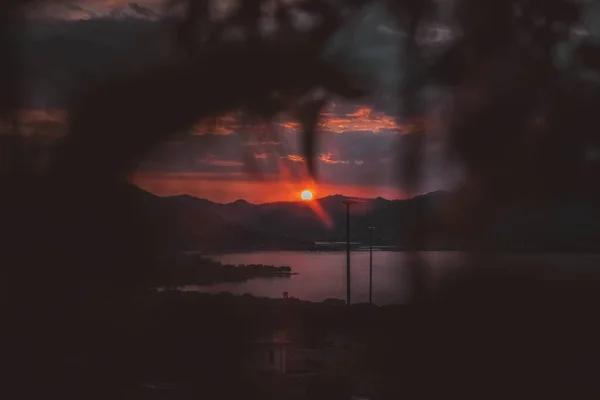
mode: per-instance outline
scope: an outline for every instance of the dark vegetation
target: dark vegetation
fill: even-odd
[[[468,284],[451,286],[432,304],[425,308],[396,305],[380,307],[366,304],[346,305],[304,302],[296,299],[276,300],[226,294],[212,295],[178,291],[154,292],[137,291],[106,310],[114,322],[109,328],[99,319],[81,337],[92,341],[100,331],[104,337],[87,354],[88,359],[102,359],[106,363],[102,369],[96,364],[94,372],[103,375],[97,381],[106,391],[129,390],[155,396],[158,390],[140,390],[140,382],[167,383],[172,388],[163,391],[178,398],[202,398],[208,393],[226,398],[262,398],[255,382],[236,370],[255,340],[278,330],[286,330],[295,347],[309,349],[332,349],[337,355],[332,365],[313,368],[319,374],[302,383],[312,400],[361,393],[375,399],[387,400],[409,395],[431,398],[443,393],[460,393],[470,398],[493,392],[499,396],[512,395],[517,387],[524,397],[545,395],[578,396],[598,392],[593,369],[600,350],[595,340],[599,332],[595,321],[571,312],[572,308],[597,299],[598,287],[591,285],[587,288],[538,287],[532,291],[532,284],[501,273],[492,280],[487,277],[471,277]],[[473,296],[485,303],[485,309],[472,302]],[[77,359],[79,369],[88,364],[84,359]],[[503,296],[506,290],[510,291],[511,297]],[[491,344],[490,338],[502,338]],[[210,314],[210,324],[204,318]]]
[[[207,285],[224,282],[237,282],[260,277],[289,277],[293,274],[292,269],[288,266],[278,266],[259,264],[253,264],[231,265],[221,263],[199,255],[180,254],[166,260],[162,264],[156,271],[150,283],[158,287],[175,287],[187,285]]]
[[[440,52],[420,47],[417,39],[436,5],[426,0],[386,1],[403,34],[405,79],[397,91],[402,102],[401,117],[414,123],[398,150],[402,189],[410,196],[418,193],[422,175],[424,118],[428,110],[420,98],[425,88],[435,86],[449,95],[454,103],[445,122],[452,155],[465,169],[464,183],[448,201],[450,207],[436,229],[423,223],[423,210],[416,206],[408,227],[407,247],[415,253],[410,279],[412,307],[335,306],[170,292],[149,293],[141,289],[150,282],[165,248],[159,245],[161,234],[130,205],[123,183],[142,156],[168,138],[226,111],[242,110],[250,122],[268,120],[284,110],[299,120],[304,130],[302,141],[309,168],[313,173],[319,113],[330,96],[357,97],[372,89],[318,56],[330,36],[351,13],[370,1],[339,1],[309,0],[297,5],[320,21],[308,34],[294,30],[287,4],[276,2],[280,32],[266,40],[259,35],[260,1],[244,0],[232,17],[217,23],[209,18],[208,1],[171,1],[167,6],[187,5],[183,19],[165,18],[176,34],[171,61],[86,84],[69,105],[69,132],[57,147],[51,167],[40,171],[32,139],[20,134],[16,116],[23,107],[28,78],[19,61],[22,54],[16,34],[23,22],[17,12],[31,1],[6,0],[0,4],[0,114],[2,121],[0,227],[2,316],[2,398],[121,399],[129,386],[149,380],[190,382],[194,397],[217,399],[256,397],[238,368],[246,339],[279,325],[319,338],[320,330],[339,330],[354,342],[352,372],[337,371],[326,390],[313,392],[313,398],[348,398],[343,382],[367,375],[378,392],[373,398],[438,398],[442,396],[485,398],[597,397],[600,390],[594,373],[599,355],[597,326],[598,292],[595,277],[574,276],[552,285],[511,270],[497,271],[482,238],[491,221],[503,221],[504,215],[582,199],[598,207],[599,158],[586,156],[600,147],[597,112],[600,94],[597,77],[600,53],[594,40],[570,37],[591,2],[560,0],[456,0],[452,6],[460,36]],[[449,284],[432,299],[427,289],[427,273],[417,251],[440,226],[475,251],[475,270]],[[223,41],[225,28],[234,24],[246,30],[243,43]],[[559,63],[554,59],[562,42],[571,48]],[[549,240],[543,248],[557,245]]]

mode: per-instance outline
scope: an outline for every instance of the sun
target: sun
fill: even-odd
[[[313,193],[309,190],[305,190],[301,192],[300,196],[302,200],[307,201],[312,200],[313,198]]]

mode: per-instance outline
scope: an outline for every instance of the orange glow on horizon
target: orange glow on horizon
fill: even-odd
[[[304,178],[295,179],[284,170],[283,175],[265,175],[260,179],[251,179],[244,173],[134,173],[131,177],[132,182],[143,189],[160,196],[169,196],[186,194],[223,203],[231,202],[241,198],[256,204],[275,202],[289,202],[298,201],[299,193],[305,188],[314,188],[318,187],[318,191],[313,190],[313,201],[317,191],[319,197],[326,197],[331,195],[342,194],[349,197],[370,198],[380,196],[391,200],[407,198],[407,195],[397,188],[383,185],[378,187],[370,187],[359,185],[351,185],[324,183],[315,183],[312,179]],[[318,200],[304,203],[310,205],[318,204]]]

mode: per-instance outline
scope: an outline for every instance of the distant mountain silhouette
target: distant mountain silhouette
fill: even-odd
[[[147,225],[148,238],[156,243],[157,248],[167,246],[173,250],[226,251],[258,249],[310,249],[316,241],[345,241],[346,207],[342,202],[347,196],[334,195],[307,202],[284,202],[253,204],[241,199],[230,203],[223,204],[187,195],[159,197],[129,184],[126,189],[131,200],[131,208]],[[477,244],[485,248],[530,251],[593,251],[600,242],[600,216],[590,207],[576,203],[570,203],[517,211],[509,210],[489,221],[488,229],[476,238]],[[351,240],[368,244],[368,226],[375,226],[374,245],[406,245],[411,232],[409,227],[416,223],[428,230],[428,249],[461,249],[473,243],[443,229],[441,217],[449,200],[449,192],[439,191],[404,200],[364,199],[351,207]],[[314,210],[319,207],[331,222],[330,226]]]

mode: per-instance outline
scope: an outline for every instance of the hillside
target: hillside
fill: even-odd
[[[346,218],[344,196],[338,195],[317,199],[312,202],[285,202],[253,204],[243,200],[223,204],[187,195],[168,197],[159,197],[130,185],[128,189],[132,207],[146,225],[158,245],[168,244],[171,248],[212,252],[267,249],[310,249],[315,241],[345,241]],[[477,239],[479,245],[489,248],[508,250],[549,251],[592,251],[600,241],[600,215],[584,203],[576,202],[517,211],[507,211],[495,219],[490,219]],[[449,196],[448,192],[434,192],[407,200],[365,199],[351,207],[351,240],[368,244],[368,226],[375,226],[374,245],[406,245],[410,234],[409,227],[416,223],[428,230],[431,249],[460,249],[470,244],[452,234],[441,235],[440,219]]]

